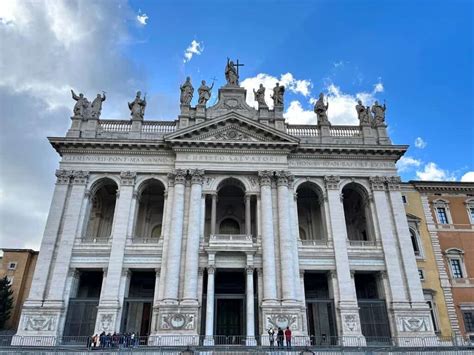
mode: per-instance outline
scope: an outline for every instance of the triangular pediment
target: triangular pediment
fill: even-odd
[[[190,145],[241,145],[245,146],[252,145],[289,147],[298,145],[299,139],[285,133],[272,127],[260,123],[252,119],[242,116],[235,112],[231,112],[223,116],[203,122],[199,124],[177,130],[177,131],[164,137],[165,141],[175,144],[178,143]]]

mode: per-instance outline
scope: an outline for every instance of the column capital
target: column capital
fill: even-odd
[[[168,173],[167,175],[168,183],[168,187],[170,187],[174,186],[175,178],[176,175],[173,173]]]
[[[214,274],[216,269],[214,265],[208,265],[207,268],[207,273],[210,274]]]
[[[182,184],[184,185],[186,181],[186,177],[187,173],[186,170],[182,169],[176,169],[174,172],[174,184]]]
[[[260,184],[260,186],[271,186],[271,181],[273,177],[273,172],[271,171],[266,170],[262,171],[259,171],[258,173]]]
[[[328,273],[330,278],[335,279],[337,278],[337,274],[336,270],[330,270]]]
[[[198,270],[198,275],[201,276],[202,276],[204,272],[204,268],[203,267],[199,267]]]
[[[372,176],[374,177],[370,177],[369,180],[371,187],[373,191],[383,191],[385,190],[385,186],[386,178],[381,176]]]
[[[389,176],[391,177],[386,177],[386,179],[389,191],[390,190],[394,190],[392,191],[400,190],[401,178],[398,176]]]
[[[386,279],[388,279],[388,275],[386,270],[383,270],[379,272],[380,277],[385,280]]]
[[[58,169],[57,171],[56,169],[55,175],[57,178],[56,184],[69,184],[70,181],[72,176],[72,171],[63,169]]]
[[[86,189],[84,192],[84,197],[88,199],[91,197],[91,193],[90,189]]]
[[[254,270],[254,266],[251,265],[247,265],[245,269],[246,270],[246,274],[249,275],[253,275]]]
[[[200,169],[194,169],[190,171],[191,179],[191,184],[197,184],[201,185],[203,184],[204,174],[204,170]]]
[[[352,279],[354,279],[355,274],[355,270],[350,270],[350,274]]]
[[[87,171],[73,171],[72,176],[73,180],[73,184],[80,185],[84,185],[87,183],[89,176],[89,172]]]
[[[122,186],[132,186],[135,184],[136,172],[128,171],[124,171],[120,173],[121,183]]]
[[[324,176],[324,180],[326,187],[327,190],[337,190],[339,187],[340,178],[339,176],[331,175],[326,175],[328,176]]]
[[[160,276],[161,272],[161,268],[155,268],[155,270],[156,276]]]
[[[280,171],[279,171],[275,174],[277,181],[277,186],[288,186],[292,183],[294,179],[293,175],[289,172],[284,170]]]

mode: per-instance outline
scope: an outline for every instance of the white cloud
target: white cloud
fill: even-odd
[[[418,137],[416,138],[414,143],[416,148],[423,149],[427,146],[427,143],[420,137]]]
[[[141,12],[140,8],[138,14],[136,17],[137,21],[142,25],[144,26],[147,25],[147,20],[150,18],[147,15],[147,14]]]
[[[203,51],[204,49],[202,45],[202,42],[199,42],[195,40],[193,40],[184,53],[184,57],[183,61],[184,63],[189,62],[192,58],[194,54],[196,55],[200,55]]]
[[[461,182],[474,182],[474,171],[470,171],[466,173],[461,177]]]
[[[422,163],[421,161],[415,158],[408,156],[402,156],[398,161],[396,165],[397,165],[398,170],[400,173],[403,172],[413,169],[420,166]]]
[[[314,124],[316,121],[316,114],[312,111],[304,110],[300,102],[296,100],[290,102],[290,104],[287,110],[284,114],[284,116],[289,124]]]
[[[439,168],[436,163],[432,162],[428,162],[430,163],[425,164],[423,170],[417,171],[416,174],[417,178],[421,180],[438,181],[455,181],[456,178],[454,174],[446,170]]]

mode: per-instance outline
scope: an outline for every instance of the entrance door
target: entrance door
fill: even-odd
[[[227,298],[219,299],[216,299],[216,312],[215,333],[217,336],[217,342],[223,344],[240,344],[242,339],[242,335],[244,335],[244,298]]]
[[[150,299],[150,301],[134,300],[125,299],[124,304],[124,311],[122,323],[122,332],[132,332],[137,333],[141,336],[146,336],[150,334],[151,317],[152,309],[151,305],[152,303]]]
[[[335,341],[334,337],[336,334],[334,320],[333,300],[324,301],[322,300],[307,302],[307,311],[309,330],[311,337],[312,344],[317,345],[330,344]]]

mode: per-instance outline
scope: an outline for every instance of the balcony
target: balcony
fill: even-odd
[[[212,250],[229,251],[243,251],[255,248],[254,247],[254,243],[252,235],[240,234],[215,234],[209,236],[208,248]]]

